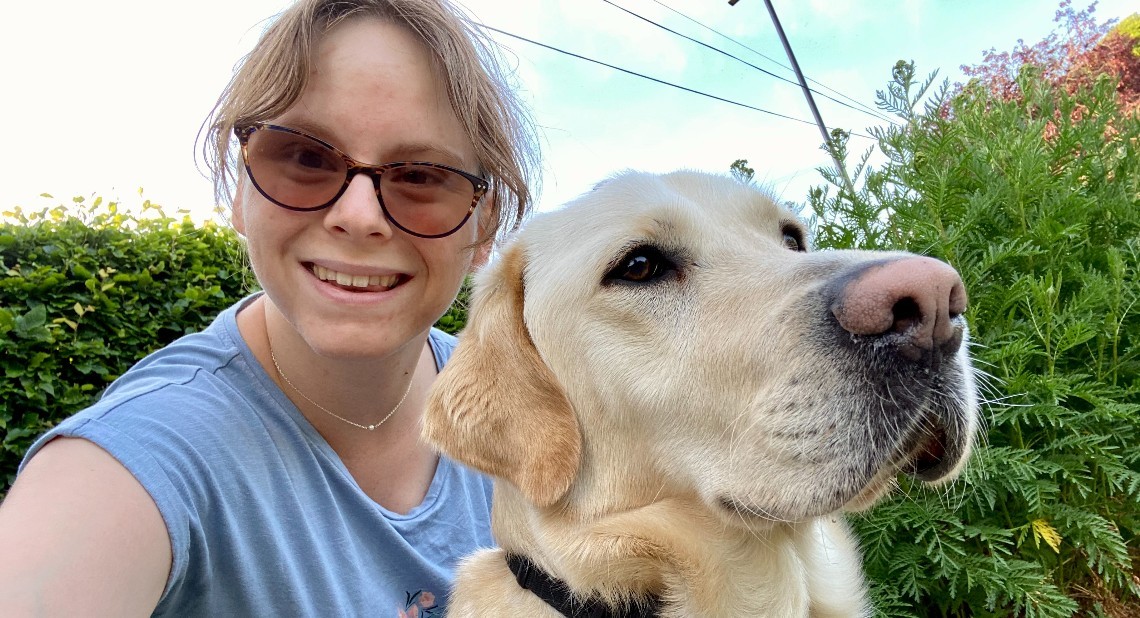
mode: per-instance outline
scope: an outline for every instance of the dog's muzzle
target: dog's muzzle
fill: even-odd
[[[947,393],[957,392],[965,367],[952,362],[962,349],[965,327],[963,315],[967,300],[964,284],[955,269],[931,257],[909,256],[860,264],[840,274],[827,287],[825,298],[832,317],[841,329],[842,344],[864,368],[866,383],[882,390],[874,396],[895,405],[897,418],[885,418],[880,424],[885,432],[904,427],[898,467],[926,482],[940,479],[951,470],[964,453],[966,438],[962,412]]]

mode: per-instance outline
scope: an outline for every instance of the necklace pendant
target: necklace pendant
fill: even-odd
[[[336,414],[314,401],[297,388],[282,371],[275,355],[270,346],[270,356],[278,375],[300,396],[314,406],[329,415],[343,422],[358,428],[365,429],[369,431],[373,431],[378,427],[386,422],[403,404],[411,390],[414,382],[410,379],[403,395],[400,400],[392,410],[382,419],[377,423],[366,426],[354,422]]]

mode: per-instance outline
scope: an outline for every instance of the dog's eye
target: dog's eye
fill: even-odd
[[[792,234],[785,233],[783,236],[783,243],[785,248],[789,249],[793,251],[801,251],[800,241]]]
[[[676,266],[657,249],[650,246],[640,246],[626,253],[605,276],[606,281],[625,281],[637,283],[646,283],[660,278],[677,270]]]
[[[801,228],[793,224],[785,223],[782,230],[783,237],[782,242],[785,248],[798,252],[807,252],[807,247],[804,238],[803,232]]]

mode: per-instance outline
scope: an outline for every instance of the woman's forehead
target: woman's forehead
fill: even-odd
[[[310,75],[298,101],[277,119],[279,123],[308,132],[329,142],[361,161],[376,162],[420,158],[473,170],[477,165],[473,145],[452,107],[444,84],[427,47],[407,28],[374,17],[359,17],[342,22],[327,32],[316,47]]]

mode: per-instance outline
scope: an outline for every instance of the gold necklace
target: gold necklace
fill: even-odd
[[[281,369],[271,346],[270,348],[271,359],[279,376],[295,391],[304,399],[325,413],[343,422],[358,428],[373,431],[387,421],[401,406],[410,392],[413,380],[410,378],[408,386],[400,400],[396,405],[385,417],[375,424],[369,425],[362,425],[334,413],[313,400],[306,395],[288,379]]]

